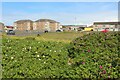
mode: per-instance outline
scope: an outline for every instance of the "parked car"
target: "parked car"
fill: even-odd
[[[48,33],[48,30],[45,30],[44,33]]]
[[[61,30],[56,30],[56,32],[61,32]]]
[[[15,31],[13,30],[8,30],[7,33],[7,35],[15,35]]]

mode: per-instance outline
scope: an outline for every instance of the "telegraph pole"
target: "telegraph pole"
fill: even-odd
[[[76,16],[75,18],[75,27],[76,25]]]

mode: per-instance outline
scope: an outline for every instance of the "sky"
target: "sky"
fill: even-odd
[[[75,24],[80,25],[92,25],[94,21],[95,22],[112,21],[117,21],[118,19],[118,3],[116,2],[3,2],[2,5],[2,22],[6,25],[13,25],[13,21],[14,22],[18,20],[26,19],[30,19],[34,21],[38,20],[39,19],[50,19],[55,20],[59,22],[64,25],[68,25],[67,24],[71,25]]]

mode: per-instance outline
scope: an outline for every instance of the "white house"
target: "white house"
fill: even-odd
[[[96,31],[101,31],[107,29],[109,31],[120,31],[120,22],[94,22],[93,26],[93,30]]]

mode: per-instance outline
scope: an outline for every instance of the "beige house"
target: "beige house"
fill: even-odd
[[[16,29],[17,30],[22,30],[20,31],[27,30],[33,30],[33,21],[31,20],[19,20],[15,22],[14,21],[14,26]]]
[[[0,22],[0,31],[3,31],[4,28],[4,24]]]
[[[49,19],[40,19],[36,21],[35,21],[33,26],[33,30],[38,30],[42,32],[44,32],[46,30],[51,32],[55,32],[57,30],[61,28],[59,27],[61,27],[59,22]]]

